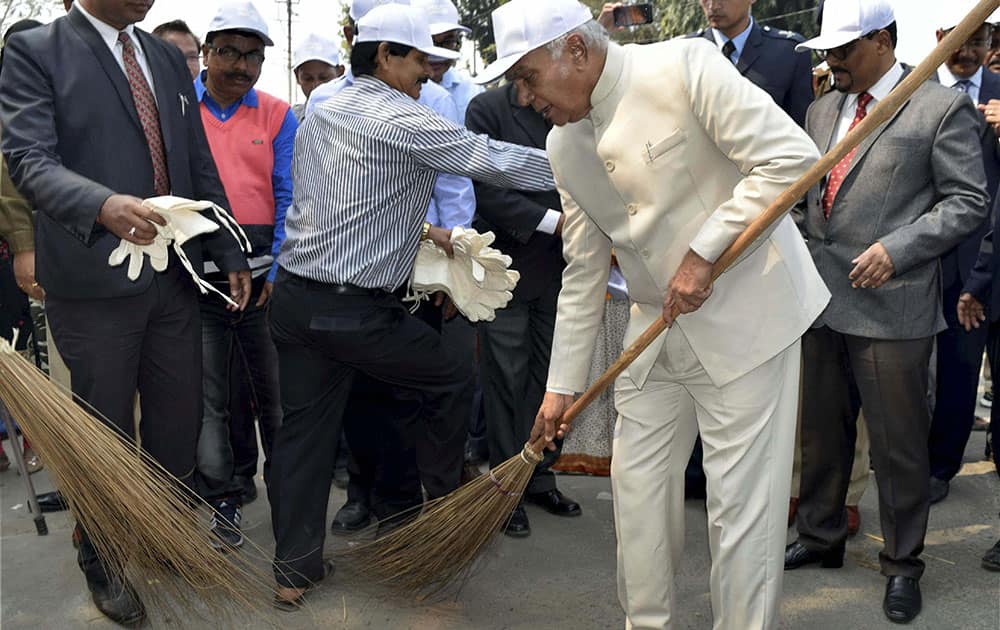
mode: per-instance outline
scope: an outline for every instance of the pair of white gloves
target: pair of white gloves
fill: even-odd
[[[252,250],[249,239],[231,215],[210,201],[197,201],[171,196],[160,196],[144,200],[142,205],[158,213],[166,222],[165,226],[151,223],[158,233],[151,245],[139,245],[123,239],[120,244],[109,256],[109,265],[115,267],[123,264],[128,260],[127,277],[134,282],[139,277],[146,255],[154,271],[163,272],[168,264],[167,246],[171,246],[203,295],[211,291],[217,294],[232,306],[239,306],[231,298],[200,277],[193,268],[181,246],[194,237],[217,231],[221,224],[230,232],[247,254]],[[198,212],[211,208],[218,223],[204,217]]]
[[[450,235],[455,258],[449,258],[445,251],[429,240],[424,240],[420,244],[410,279],[410,287],[406,301],[419,301],[438,291],[446,292],[459,311],[471,321],[493,321],[496,310],[505,307],[512,298],[512,291],[516,286],[520,276],[517,271],[509,269],[511,258],[490,246],[496,238],[492,232],[480,234],[474,230],[455,227]]]

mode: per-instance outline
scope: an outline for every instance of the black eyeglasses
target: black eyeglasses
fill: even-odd
[[[211,50],[231,64],[235,64],[241,59],[245,59],[248,65],[256,67],[261,66],[265,58],[264,53],[258,50],[254,50],[243,52],[231,46],[216,47]]]
[[[882,29],[879,29],[868,33],[848,43],[832,49],[817,51],[820,57],[823,58],[830,56],[837,60],[842,61],[846,60],[860,40],[865,39],[871,39],[877,35]]]
[[[449,35],[434,43],[435,46],[455,51],[459,51],[462,43],[462,38],[461,34],[455,34],[453,35]]]

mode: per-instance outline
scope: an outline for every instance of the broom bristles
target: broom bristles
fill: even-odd
[[[426,504],[422,513],[411,522],[372,542],[360,544],[336,554],[349,568],[378,584],[412,595],[428,597],[464,583],[484,549],[495,539],[519,502],[541,457],[526,446],[523,452],[449,494]]]
[[[214,625],[221,619],[244,618],[275,625],[270,601],[274,593],[273,577],[257,560],[269,558],[269,554],[249,541],[241,553],[224,554],[210,548],[211,535],[195,506],[208,506],[134,443],[81,408],[42,373],[5,343],[0,343],[0,398],[39,454],[78,522],[86,531],[112,577],[127,579],[141,597],[151,621],[166,620],[192,626],[191,617],[200,618]]]

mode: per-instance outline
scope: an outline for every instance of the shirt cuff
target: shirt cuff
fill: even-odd
[[[535,231],[554,235],[561,216],[561,212],[551,209],[547,209],[545,214],[535,229]]]
[[[576,394],[576,392],[571,390],[559,387],[550,387],[552,386],[546,388],[546,391],[559,394],[572,396]]]

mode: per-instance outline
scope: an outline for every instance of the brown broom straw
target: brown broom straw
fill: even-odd
[[[269,554],[249,543],[251,550],[242,554],[224,554],[210,548],[211,535],[195,507],[200,501],[147,454],[76,404],[40,371],[13,350],[12,345],[0,339],[0,398],[45,462],[56,486],[61,490],[77,520],[87,532],[112,575],[129,581],[141,598],[152,621],[200,627],[213,627],[225,620],[251,620],[268,623],[273,612],[269,604],[274,591],[271,573],[251,560],[267,558]]]
[[[432,594],[461,582],[484,547],[494,538],[517,504],[546,445],[543,435],[534,442],[526,445],[521,454],[506,461],[488,474],[429,504],[421,515],[412,522],[373,542],[357,546],[342,553],[341,557],[362,567],[376,582],[411,593]],[[981,0],[959,25],[852,131],[772,203],[719,258],[713,268],[712,279],[716,279],[758,238],[871,133],[892,117],[937,68],[975,32],[1000,5],[1000,0]],[[568,425],[648,347],[653,340],[669,327],[661,317],[646,329],[623,353],[619,359],[578,398],[562,416],[560,423]]]

